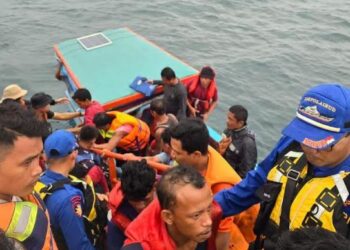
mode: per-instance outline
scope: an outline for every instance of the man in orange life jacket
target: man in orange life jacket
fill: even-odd
[[[128,114],[122,112],[114,111],[108,112],[103,112],[96,114],[93,120],[94,123],[99,130],[102,137],[109,142],[102,144],[96,145],[97,148],[104,149],[112,150],[116,147],[121,153],[130,152],[136,155],[144,155],[147,147],[150,135],[150,131],[148,125],[142,121]]]
[[[143,209],[151,203],[154,197],[155,191],[156,173],[152,168],[148,166],[145,160],[139,161],[130,161],[124,164],[122,168],[123,169],[120,180],[112,190],[109,196],[109,200],[110,214],[111,218],[108,224],[108,228],[107,243],[108,249],[120,249],[123,245],[125,238],[124,232],[127,227],[138,215]]]
[[[194,78],[187,86],[188,97],[187,100],[187,104],[190,114],[190,116],[195,117],[201,117],[205,121],[207,121],[209,116],[214,110],[217,105],[218,98],[216,81],[215,80],[215,73],[213,69],[208,66],[204,66],[201,70],[198,77]]]
[[[212,199],[212,194],[210,188],[201,175],[195,170],[189,167],[179,166],[167,171],[162,177],[157,186],[157,197],[129,226],[126,231],[127,238],[124,245],[123,250],[180,250],[189,249],[193,250],[206,249],[215,250],[215,236],[218,224],[221,217],[221,209]]]
[[[6,236],[21,242],[26,249],[57,249],[52,235],[48,213],[44,204],[37,194],[32,191],[42,171],[39,162],[43,149],[42,137],[47,136],[48,132],[48,127],[46,123],[37,120],[32,112],[25,110],[18,105],[14,104],[0,104],[0,216],[0,228],[4,231]]]
[[[171,138],[172,158],[180,164],[192,167],[203,175],[214,194],[221,190],[229,188],[239,183],[241,179],[235,171],[216,150],[209,146],[209,135],[207,127],[201,119],[197,118],[188,118],[181,121],[171,131]],[[220,224],[216,241],[217,249],[233,249],[238,250],[243,249],[247,249],[249,245],[255,238],[253,231],[254,222],[258,213],[258,207],[254,206],[235,217],[230,217],[222,220]]]

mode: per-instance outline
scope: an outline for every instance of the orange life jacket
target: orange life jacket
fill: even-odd
[[[189,100],[192,106],[194,106],[196,101],[202,102],[206,112],[209,109],[210,105],[213,101],[213,98],[217,89],[217,85],[215,79],[213,79],[207,88],[206,98],[205,100],[194,97],[193,94],[197,88],[200,84],[200,78],[197,74],[197,76],[193,78],[193,80],[189,83],[187,88],[188,92]]]
[[[124,125],[131,125],[133,128],[131,132],[122,138],[119,142],[117,146],[118,147],[127,151],[138,151],[145,148],[148,143],[150,135],[150,130],[147,124],[140,120],[128,114],[122,112],[114,111],[110,111],[112,112],[107,112],[107,114],[115,117],[108,131],[99,130],[101,134],[104,139],[110,139],[115,133],[116,129]]]
[[[131,221],[127,216],[122,213],[118,211],[118,209],[122,202],[123,202],[124,196],[121,189],[121,183],[119,180],[113,188],[109,195],[109,208],[111,212],[111,220],[118,228],[124,232],[127,227],[131,222]]]
[[[140,243],[144,250],[175,250],[176,248],[175,243],[168,233],[165,224],[162,220],[160,215],[161,211],[160,205],[158,199],[155,199],[128,227],[125,232],[127,238],[124,243],[124,245],[128,245],[134,243]],[[212,234],[207,243],[207,250],[216,250],[215,242],[217,229],[222,215],[222,211],[219,205],[213,200],[212,213]]]
[[[216,150],[209,146],[208,151],[209,158],[208,167],[205,176],[204,176],[207,182],[211,187],[214,194],[221,190],[216,187],[228,188],[237,184],[241,181],[241,179],[231,166],[226,161]],[[230,250],[235,249],[235,250],[246,249],[248,248],[250,242],[254,241],[256,237],[253,231],[254,226],[259,210],[259,205],[255,205],[235,216],[233,216],[233,221],[231,229],[231,237]],[[221,185],[223,184],[228,184],[225,186]]]
[[[50,226],[49,216],[46,208],[44,204],[37,194],[34,193],[28,196],[23,201],[0,203],[0,228],[4,231],[6,236],[10,238],[13,238],[22,243],[26,249],[33,249],[56,250],[57,248],[55,241],[54,241]]]

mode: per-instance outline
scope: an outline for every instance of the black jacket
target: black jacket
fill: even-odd
[[[225,152],[223,156],[235,170],[241,178],[244,178],[247,172],[253,168],[256,164],[257,160],[257,150],[254,133],[248,130],[246,126],[238,130],[233,130],[225,129],[224,133],[227,137],[231,137],[232,143],[228,147]]]

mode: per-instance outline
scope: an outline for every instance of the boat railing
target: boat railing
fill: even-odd
[[[139,160],[143,159],[142,157],[134,156],[129,154],[125,154],[117,153],[107,150],[103,149],[103,150],[95,148],[94,147],[93,151],[98,154],[105,158],[109,168],[110,179],[111,183],[114,187],[117,181],[117,177],[116,164],[115,160],[126,161],[135,160]],[[157,174],[161,174],[171,167],[168,165],[157,162],[147,159],[145,159],[150,167],[151,167],[156,170]]]

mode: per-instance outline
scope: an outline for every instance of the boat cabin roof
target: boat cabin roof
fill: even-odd
[[[108,107],[113,107],[113,103],[132,96],[142,98],[142,96],[129,87],[130,83],[138,76],[142,76],[151,79],[160,79],[160,73],[163,68],[169,66],[176,72],[177,77],[182,79],[198,73],[197,70],[182,61],[146,39],[127,28],[121,28],[102,31],[101,33],[112,42],[104,46],[89,50],[85,49],[78,39],[71,39],[57,44],[54,48],[58,57],[63,64],[69,76],[75,84],[77,88],[82,87],[89,89],[93,95],[93,99],[98,101],[105,106],[109,103]]]

